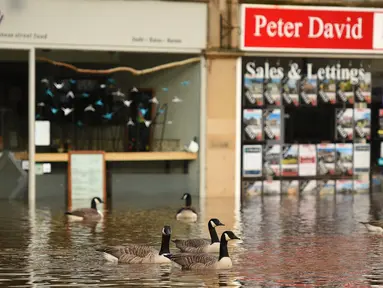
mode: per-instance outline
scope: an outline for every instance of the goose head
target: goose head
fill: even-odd
[[[94,197],[91,202],[91,208],[96,209],[98,203],[99,204],[105,203],[98,197]]]
[[[221,241],[224,240],[227,242],[231,240],[239,240],[241,239],[237,236],[231,231],[226,231],[224,232],[223,232],[221,237]]]
[[[184,193],[181,199],[181,200],[185,200],[185,205],[186,207],[190,207],[192,202],[191,195],[188,193]]]
[[[226,226],[221,222],[220,221],[220,220],[216,218],[211,218],[209,221],[209,227],[210,225],[213,229],[214,228],[218,226]]]
[[[166,225],[165,225],[162,230],[162,235],[165,236],[171,236],[172,230],[170,226]]]

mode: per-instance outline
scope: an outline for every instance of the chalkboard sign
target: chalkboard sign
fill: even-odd
[[[68,208],[74,209],[75,203],[87,203],[85,207],[90,207],[90,200],[94,197],[100,197],[106,204],[106,174],[105,153],[102,151],[72,151],[68,153]]]

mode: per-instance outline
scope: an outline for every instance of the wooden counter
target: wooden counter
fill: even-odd
[[[114,162],[123,161],[121,162],[138,161],[191,161],[197,159],[197,153],[181,152],[120,152],[114,153],[105,153],[106,161]],[[68,162],[68,153],[36,153],[35,160],[37,162]],[[28,160],[28,156],[27,153],[21,152],[19,153],[15,153],[15,157],[20,160]]]

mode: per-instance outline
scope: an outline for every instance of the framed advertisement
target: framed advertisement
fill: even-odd
[[[336,174],[341,175],[353,175],[353,144],[349,143],[337,143],[336,146]]]
[[[318,175],[334,175],[335,173],[335,160],[336,156],[335,145],[334,143],[325,143],[321,144],[317,144],[317,161],[318,165],[317,170]]]
[[[298,176],[298,156],[299,148],[298,144],[285,144],[284,146],[283,144],[282,159],[282,176],[290,176],[288,177],[294,176]]]
[[[317,163],[316,146],[313,144],[300,144],[299,147],[299,176],[314,176],[316,175]]]
[[[242,176],[245,177],[261,177],[262,175],[262,145],[244,145],[243,148],[243,172]]]

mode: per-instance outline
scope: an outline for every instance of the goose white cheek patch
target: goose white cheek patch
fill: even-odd
[[[231,239],[228,234],[225,234],[225,238],[227,241],[231,240]]]
[[[216,227],[215,223],[212,221],[210,221],[210,223],[212,227]]]

